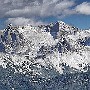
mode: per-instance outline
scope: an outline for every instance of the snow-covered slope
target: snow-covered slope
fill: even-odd
[[[11,86],[8,90],[66,90],[66,88],[68,88],[67,90],[75,90],[74,86],[77,88],[75,85],[80,86],[76,83],[75,84],[73,78],[74,79],[76,77],[77,79],[81,77],[80,75],[86,75],[87,72],[89,72],[90,58],[89,60],[90,54],[90,31],[88,30],[81,30],[77,28],[64,23],[65,22],[59,21],[58,22],[47,25],[48,26],[43,25],[35,27],[30,25],[24,26],[15,27],[10,24],[5,30],[1,31],[0,32],[0,66],[1,66],[0,70],[3,70],[3,73],[10,73],[10,79],[9,76],[7,82],[6,80],[6,85],[8,82]],[[28,86],[28,84],[22,83],[27,86],[24,87],[17,84],[16,83],[17,81],[20,85],[20,82],[15,80],[15,84],[14,82],[13,86],[10,82],[10,80],[14,80],[14,79],[11,78],[16,78],[16,74],[17,75],[23,78],[25,77],[25,80],[29,83],[29,87]],[[71,80],[72,84],[69,88],[68,85],[70,85],[69,81],[70,80],[66,80],[65,77],[68,78]],[[64,83],[67,83],[67,82],[64,82],[64,79],[69,82],[68,83],[68,84],[63,87]],[[5,83],[5,80],[1,83],[1,84]],[[80,90],[88,90],[84,88]],[[58,80],[59,79],[58,83],[54,80]],[[4,89],[0,89],[1,90],[6,90],[5,87]],[[20,89],[15,89],[15,87],[19,88]],[[73,77],[70,79],[70,75],[71,76]],[[6,78],[6,74],[5,76],[4,80]],[[32,89],[30,89],[30,84]],[[75,81],[75,82],[79,82],[80,81]],[[1,76],[3,76],[2,74],[1,72]],[[75,75],[77,76],[73,76],[71,75]],[[52,85],[55,84],[54,86]],[[80,89],[82,86],[81,84],[81,86]],[[26,89],[24,88],[27,87]],[[47,89],[42,89],[45,88]],[[27,79],[28,77],[28,81]],[[63,81],[62,79],[63,77]],[[48,82],[48,86],[47,84]]]

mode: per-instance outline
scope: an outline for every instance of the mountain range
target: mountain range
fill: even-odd
[[[19,26],[14,26],[11,24],[8,25],[6,29],[2,30],[0,30],[0,73],[1,71],[0,78],[0,90],[89,90],[90,88],[90,81],[89,83],[90,77],[89,72],[90,61],[89,56],[90,58],[90,30],[82,30],[73,26],[67,24],[61,21],[59,21],[55,23],[50,23],[49,25],[31,26],[33,25]]]

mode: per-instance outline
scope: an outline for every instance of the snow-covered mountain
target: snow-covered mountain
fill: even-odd
[[[1,65],[0,72],[1,70],[0,79],[0,90],[76,90],[77,87],[78,89],[77,90],[89,90],[89,78],[88,80],[85,78],[80,76],[88,75],[89,71],[90,61],[89,56],[90,58],[90,31],[88,30],[80,30],[80,29],[70,25],[66,24],[61,21],[57,21],[59,22],[49,24],[49,25],[34,26],[30,25],[24,26],[13,26],[10,24],[5,30],[1,30],[0,33],[0,67]],[[81,84],[82,78],[85,85]],[[15,79],[21,79],[19,80],[13,80]],[[23,83],[22,80],[26,80]],[[6,82],[6,88],[4,85]]]

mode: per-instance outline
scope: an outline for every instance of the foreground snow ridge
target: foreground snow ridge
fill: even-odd
[[[59,22],[49,24],[49,25],[34,26],[30,25],[24,26],[12,26],[11,24],[5,29],[0,31],[0,72],[1,70],[0,79],[0,90],[89,90],[90,88],[90,84],[89,79],[90,81],[90,74],[89,76],[90,70],[90,31],[88,30],[80,30],[80,29],[70,25],[66,24],[61,21],[57,21]]]

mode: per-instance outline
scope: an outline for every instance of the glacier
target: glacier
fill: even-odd
[[[82,30],[78,28],[65,23],[61,21],[59,21],[55,23],[50,23],[49,25],[31,26],[33,25],[19,26],[14,26],[11,24],[8,25],[6,29],[2,30],[0,30],[0,90],[89,90],[90,88],[90,58],[89,60],[90,54],[90,30]]]

